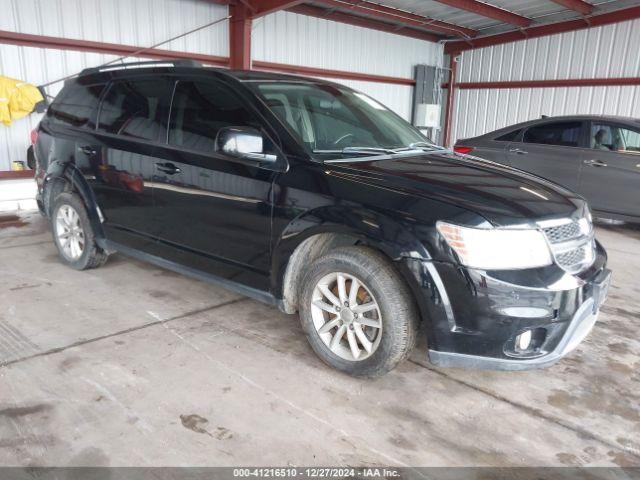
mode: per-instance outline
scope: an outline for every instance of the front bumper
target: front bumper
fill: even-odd
[[[598,244],[596,261],[588,270],[578,275],[571,275],[553,268],[514,272],[492,272],[473,270],[442,262],[412,260],[407,262],[413,278],[417,280],[419,302],[426,325],[430,361],[438,366],[506,370],[523,370],[546,367],[555,363],[574,349],[589,333],[596,322],[600,308],[606,297],[611,272],[605,268],[606,254]],[[527,351],[518,350],[517,336],[528,330],[533,331],[535,340]]]
[[[590,298],[582,304],[572,319],[560,341],[553,351],[544,354],[533,358],[511,359],[486,357],[449,352],[441,352],[429,349],[429,358],[431,363],[441,367],[468,368],[495,370],[509,370],[514,371],[544,368],[552,365],[572,351],[589,334],[597,320],[599,311],[595,306],[594,299]]]

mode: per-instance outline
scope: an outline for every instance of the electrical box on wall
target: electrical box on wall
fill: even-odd
[[[418,127],[440,129],[440,116],[441,106],[437,104],[420,103],[416,105],[415,125]]]
[[[442,85],[444,81],[445,70],[437,66],[423,65],[415,65],[415,76],[416,84],[414,90],[412,115],[413,124],[421,130],[426,137],[437,143],[439,140],[441,130],[442,92]]]

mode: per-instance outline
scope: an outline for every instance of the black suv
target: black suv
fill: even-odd
[[[609,283],[605,252],[594,238],[590,212],[583,199],[554,184],[499,164],[459,155],[431,144],[421,133],[372,98],[344,86],[320,80],[247,71],[228,71],[179,62],[150,62],[86,70],[66,83],[39,126],[35,147],[39,207],[49,218],[62,261],[76,269],[98,267],[115,251],[227,287],[299,316],[312,348],[327,364],[353,375],[376,376],[391,370],[414,346],[419,325],[427,338],[430,360],[437,365],[517,370],[550,365],[566,354],[584,338],[594,324]]]

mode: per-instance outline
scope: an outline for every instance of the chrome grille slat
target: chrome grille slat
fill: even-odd
[[[584,261],[586,256],[585,247],[582,247],[577,249],[571,250],[567,252],[559,254],[556,257],[559,263],[563,266],[571,267]]]
[[[574,221],[573,222],[558,226],[545,228],[543,230],[547,236],[549,242],[553,244],[562,242],[579,237],[581,235],[580,228],[578,222]]]
[[[560,267],[570,273],[577,273],[589,267],[595,258],[595,244],[593,238],[593,233],[591,224],[589,222],[589,232],[582,232],[579,221],[568,219],[564,222],[556,222],[552,225],[548,226],[541,224],[541,230],[545,235],[549,244],[556,262]]]

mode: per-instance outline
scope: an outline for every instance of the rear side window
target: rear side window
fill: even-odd
[[[549,123],[529,128],[524,135],[524,142],[548,145],[552,145],[572,147],[578,147],[582,124],[581,122],[558,122],[556,123]]]
[[[162,77],[151,79],[130,80],[114,82],[109,88],[101,105],[97,130],[107,133],[144,140],[164,142],[166,138],[166,130],[170,101],[173,85],[173,80]]]
[[[254,117],[243,105],[241,100],[232,90],[217,82],[209,81],[180,81],[176,87],[171,116],[169,135],[169,144],[186,148],[192,150],[213,153],[215,149],[215,139],[220,129],[224,127],[237,126],[248,126],[260,128]]]
[[[518,129],[498,137],[493,140],[498,141],[506,141],[504,142],[510,141],[514,141],[519,136],[522,131],[522,129]]]
[[[94,128],[93,118],[98,105],[99,99],[105,87],[105,84],[89,85],[82,85],[74,83],[65,87],[56,98],[48,110],[47,116],[52,122],[77,127],[83,127]]]

